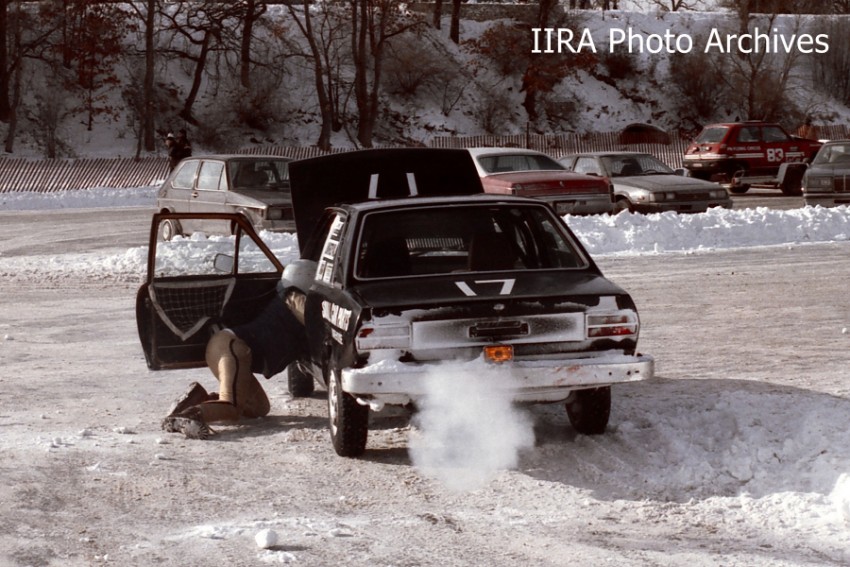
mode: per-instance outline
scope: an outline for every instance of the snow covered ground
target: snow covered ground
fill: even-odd
[[[255,423],[221,428],[215,441],[195,442],[159,431],[159,418],[191,379],[215,385],[204,369],[153,373],[146,370],[136,336],[132,297],[144,271],[146,232],[139,230],[137,246],[98,239],[79,249],[86,234],[68,234],[49,220],[63,211],[108,221],[118,210],[142,227],[153,202],[153,189],[104,190],[47,195],[0,194],[0,541],[0,564],[13,566],[168,565],[420,565],[837,566],[850,564],[850,307],[846,292],[850,269],[850,212],[846,208],[738,209],[697,214],[567,218],[607,275],[633,293],[642,315],[642,349],[656,357],[659,373],[655,380],[616,387],[610,430],[602,437],[574,436],[561,406],[532,407],[519,422],[533,431],[534,446],[516,447],[516,465],[505,470],[467,464],[467,469],[421,470],[407,449],[430,433],[401,414],[374,416],[367,455],[357,461],[336,457],[326,436],[323,391],[306,400],[289,399],[284,379],[263,382],[272,400],[272,415]],[[297,250],[292,235],[263,235],[285,263]],[[475,421],[486,436],[493,416],[485,408]],[[462,474],[478,480],[456,491],[451,480]]]

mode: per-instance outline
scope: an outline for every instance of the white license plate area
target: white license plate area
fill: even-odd
[[[480,329],[484,325],[497,323],[499,319],[456,319],[458,320],[414,321],[411,326],[411,348],[416,349],[436,349],[488,344],[499,341],[499,337],[489,336],[477,336],[471,329]],[[580,341],[585,339],[585,324],[584,313],[560,313],[552,314],[511,317],[510,321],[515,321],[523,325],[523,334],[509,334],[505,336],[504,341],[513,344]]]

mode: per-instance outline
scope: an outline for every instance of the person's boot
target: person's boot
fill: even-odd
[[[210,396],[203,386],[196,382],[192,382],[187,392],[175,401],[169,410],[167,416],[170,417],[182,412],[193,406],[201,403],[210,399]]]
[[[162,429],[167,432],[178,432],[183,433],[186,438],[199,439],[207,439],[215,433],[203,420],[203,416],[199,407],[191,407],[180,414],[167,416],[162,422]]]

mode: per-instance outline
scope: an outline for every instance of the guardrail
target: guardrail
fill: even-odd
[[[168,175],[168,159],[163,157],[135,158],[102,158],[38,160],[0,157],[0,192],[51,192],[102,187],[125,188],[157,185]],[[570,153],[590,151],[642,151],[652,154],[674,168],[681,167],[683,154],[690,139],[669,133],[669,143],[625,143],[621,133],[557,134],[529,134],[512,135],[448,136],[433,138],[428,146],[437,148],[498,147],[519,147],[539,150],[557,158]],[[328,152],[312,147],[260,146],[237,151],[238,153],[279,155],[296,159],[303,159],[331,153],[350,151],[345,148],[335,148]],[[850,139],[850,128],[844,125],[818,126],[820,139]]]
[[[139,187],[156,185],[166,177],[168,172],[168,160],[164,158],[143,158],[138,160],[130,158],[64,159],[38,160],[19,158],[0,158],[0,193],[9,192],[57,192],[67,190],[104,187],[119,188]]]

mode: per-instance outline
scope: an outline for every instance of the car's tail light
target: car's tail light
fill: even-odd
[[[597,315],[593,314],[587,315],[586,320],[587,338],[630,336],[637,334],[639,325],[636,314],[632,313],[622,313],[620,314]]]
[[[402,349],[410,347],[410,327],[408,323],[402,324],[376,325],[365,325],[358,331],[356,339],[356,346],[359,351],[383,349]]]

